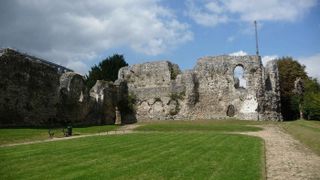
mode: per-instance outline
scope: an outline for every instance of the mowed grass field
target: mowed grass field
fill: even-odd
[[[0,145],[10,144],[24,142],[41,140],[45,140],[50,138],[48,133],[48,129],[36,128],[0,128]],[[103,126],[97,126],[81,127],[77,127],[73,128],[73,135],[83,135],[88,134],[99,133],[113,130],[117,130],[117,126],[113,125],[107,125]],[[61,128],[59,129],[57,128],[52,130],[53,134],[54,132],[54,137],[58,138],[64,136]]]
[[[168,132],[173,131],[171,132],[182,131],[193,131],[216,132],[236,132],[253,131],[257,131],[262,130],[262,128],[251,126],[249,125],[259,125],[267,123],[274,123],[272,122],[263,122],[251,121],[229,120],[196,120],[190,121],[157,121],[141,123],[142,126],[139,127],[135,130],[142,131],[161,131]]]
[[[243,135],[229,134],[225,132],[252,131],[257,131],[261,129],[247,125],[260,123],[249,121],[171,121],[166,122],[142,123],[137,132],[132,134],[86,137],[68,140],[0,148],[0,179],[224,179],[265,179],[264,143],[262,139]],[[89,131],[87,128],[86,133],[96,132],[97,130]],[[13,135],[15,130],[11,129]]]
[[[291,121],[282,123],[281,125],[286,132],[290,134],[296,139],[303,143],[304,144],[312,150],[319,155],[320,155],[320,121],[319,121],[318,121],[296,120],[298,121]]]
[[[240,135],[232,135],[215,133],[189,132],[173,132],[168,133],[142,133],[118,135],[90,137],[61,141],[11,147],[4,147],[0,148],[0,179],[251,179],[263,179],[263,166],[264,162],[263,155],[263,141],[258,138]]]

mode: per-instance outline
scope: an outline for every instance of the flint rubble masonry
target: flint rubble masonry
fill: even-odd
[[[108,82],[100,80],[89,90],[85,85],[84,78],[71,70],[47,61],[10,49],[0,49],[0,126],[45,126],[70,123],[77,124],[114,124],[116,116],[115,109],[119,107],[123,123],[147,120],[185,119],[215,119],[236,118],[246,120],[272,120],[277,121],[282,120],[280,109],[280,94],[278,69],[276,61],[271,61],[263,68],[260,56],[221,56],[200,58],[193,69],[182,72],[177,65],[167,61],[159,61],[133,65],[129,67],[124,67],[119,70],[118,79],[114,82]],[[243,77],[247,83],[245,87],[239,86],[239,79],[234,76],[234,69],[239,66],[243,68]]]
[[[189,119],[219,119],[230,118],[227,115],[228,107],[232,105],[235,111],[232,118],[236,118],[246,120],[272,120],[277,121],[282,120],[280,109],[280,98],[278,68],[275,61],[271,61],[263,68],[260,56],[218,56],[214,57],[206,57],[199,59],[194,69],[182,72],[177,65],[167,61],[150,62],[131,66],[120,69],[118,79],[126,82],[128,87],[129,94],[133,94],[137,97],[136,106],[136,115],[138,120],[142,120]],[[236,86],[240,79],[234,79],[234,69],[238,66],[243,67],[246,84],[245,88]]]

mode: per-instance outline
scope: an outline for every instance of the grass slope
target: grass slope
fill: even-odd
[[[282,125],[286,132],[290,134],[301,142],[307,146],[320,156],[320,121],[297,120],[297,121],[284,122]]]
[[[0,145],[9,144],[15,143],[32,141],[49,139],[48,130],[49,129],[29,128],[1,128],[0,131]],[[114,130],[118,127],[114,125],[106,125],[104,126],[97,126],[81,127],[73,128],[73,134],[75,135],[79,135],[97,133],[104,132],[112,130]],[[63,134],[62,129],[54,129],[54,137],[63,137]]]
[[[186,133],[180,132],[169,132],[167,133],[160,133],[134,134],[107,136],[89,137],[64,141],[0,148],[0,179],[170,179],[262,179],[263,159],[263,141],[258,138],[239,135],[232,135],[211,133],[191,132]]]

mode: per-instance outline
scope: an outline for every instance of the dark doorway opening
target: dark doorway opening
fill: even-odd
[[[233,105],[229,105],[227,109],[227,116],[232,117],[234,117],[235,113],[235,107]]]

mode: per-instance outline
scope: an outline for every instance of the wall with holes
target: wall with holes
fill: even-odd
[[[122,79],[128,83],[129,92],[137,98],[137,110],[138,120],[147,119],[210,119],[233,118],[248,120],[281,120],[279,83],[277,66],[275,62],[270,62],[264,67],[259,56],[217,56],[213,57],[205,57],[199,59],[194,69],[183,72],[179,70],[173,72],[171,63],[166,61],[162,62],[157,62],[145,63],[141,65],[135,65],[121,69],[119,73],[119,79]],[[151,73],[154,76],[146,76]],[[155,69],[148,67],[158,67]]]

